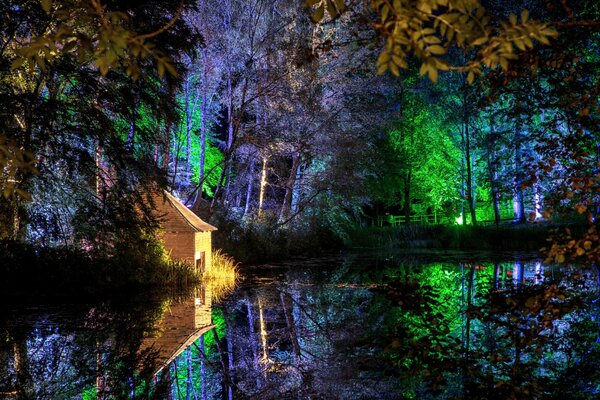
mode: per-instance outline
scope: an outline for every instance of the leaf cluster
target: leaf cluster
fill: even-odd
[[[24,172],[33,173],[38,173],[36,166],[37,161],[34,157],[32,153],[26,151],[14,144],[9,142],[6,138],[0,136],[0,177],[4,182],[2,195],[6,198],[11,197],[14,193],[27,200],[31,200],[31,195],[22,189],[18,187],[19,175]]]
[[[47,64],[52,62],[62,55],[71,54],[75,55],[79,63],[83,65],[90,63],[96,66],[103,76],[113,68],[122,67],[134,80],[141,77],[140,60],[153,59],[160,76],[167,74],[177,77],[177,72],[170,57],[156,46],[147,40],[166,30],[167,26],[149,34],[140,34],[127,27],[130,17],[126,12],[110,11],[98,0],[85,1],[71,0],[62,0],[58,1],[44,0],[41,5],[50,18],[51,23],[48,29],[41,34],[33,37],[27,43],[17,50],[17,55],[12,64],[12,70],[25,66],[29,71],[36,67],[43,71],[47,70]],[[181,6],[175,16],[167,25],[172,25],[179,16]]]
[[[477,0],[421,0],[417,2],[406,0],[371,0],[368,7],[370,13],[376,14],[372,21],[372,26],[385,41],[384,49],[380,53],[377,61],[378,73],[389,71],[398,76],[401,69],[408,69],[408,57],[414,57],[421,62],[420,75],[427,74],[432,81],[437,82],[439,71],[454,70],[467,73],[469,83],[486,68],[508,70],[509,62],[518,58],[518,53],[533,48],[536,42],[550,45],[550,39],[557,36],[557,32],[546,23],[529,19],[529,11],[523,10],[519,20],[516,15],[511,14],[508,21],[495,21],[488,14],[484,6]],[[465,63],[457,63],[450,60],[447,56],[451,48],[457,48],[465,54],[470,54]],[[321,3],[313,14],[313,20],[319,21],[323,20],[324,9]],[[330,14],[331,18],[338,18],[341,8],[336,8]],[[314,1],[309,1],[307,7],[318,3]]]

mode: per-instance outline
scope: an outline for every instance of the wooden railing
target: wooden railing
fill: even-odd
[[[387,216],[378,216],[375,223],[380,227],[389,225],[396,227],[407,223],[405,216],[385,215]],[[409,223],[414,224],[436,224],[444,222],[435,214],[418,214],[410,216]],[[478,225],[483,226],[495,225],[495,220],[483,220],[478,222]],[[514,218],[503,218],[498,222],[501,224],[505,224],[514,222]],[[445,220],[446,224],[449,221]]]
[[[402,225],[406,223],[406,216],[401,216],[387,215],[385,216],[378,216],[376,222],[377,226],[381,227],[385,225],[397,226]],[[410,215],[409,223],[420,224],[436,224],[440,221],[438,221],[437,212],[432,214],[422,214]]]

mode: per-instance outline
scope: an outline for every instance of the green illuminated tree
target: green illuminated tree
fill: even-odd
[[[458,181],[458,156],[456,148],[450,139],[443,122],[443,111],[427,103],[422,97],[427,96],[417,93],[410,93],[410,86],[400,93],[400,113],[398,127],[390,132],[390,141],[398,159],[400,177],[402,202],[403,211],[407,221],[415,205],[421,208],[421,214],[428,209],[441,211],[443,205],[454,201],[457,196],[456,182]]]

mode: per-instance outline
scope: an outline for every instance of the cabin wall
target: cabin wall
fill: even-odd
[[[165,249],[172,259],[174,259],[186,261],[194,265],[196,260],[195,241],[195,233],[191,232],[186,233],[164,233],[163,238]]]
[[[195,261],[201,258],[202,254],[204,254],[205,260],[204,259],[205,271],[210,269],[212,265],[212,239],[211,232],[195,232]]]

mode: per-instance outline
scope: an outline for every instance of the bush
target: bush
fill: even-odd
[[[155,241],[147,239],[131,247],[117,245],[111,255],[100,255],[71,247],[40,247],[17,241],[0,241],[0,290],[5,294],[46,294],[50,295],[61,294],[87,294],[92,295],[119,290],[129,287],[142,287],[163,286],[182,287],[198,282],[200,277],[196,275],[192,266],[187,263],[170,260],[161,245]]]

